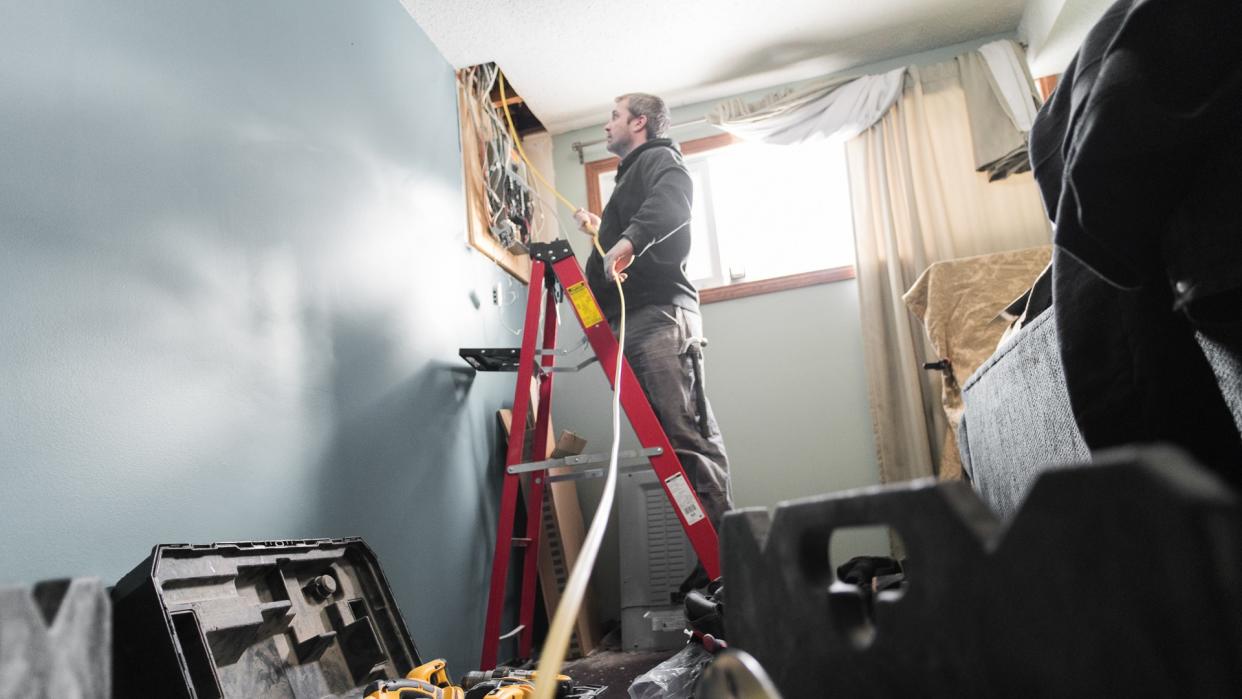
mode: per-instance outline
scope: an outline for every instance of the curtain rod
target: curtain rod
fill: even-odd
[[[575,142],[571,144],[571,148],[576,152],[578,156],[579,164],[584,164],[584,149],[593,146],[606,142],[606,139],[597,139],[597,140],[586,142]],[[702,124],[707,123],[706,117],[675,124],[673,124],[668,128],[673,129]]]

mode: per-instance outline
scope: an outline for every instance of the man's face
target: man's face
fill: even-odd
[[[628,100],[624,99],[615,103],[609,120],[605,125],[607,149],[620,157],[624,157],[634,146],[634,135],[646,127],[642,124],[630,112],[628,106]]]

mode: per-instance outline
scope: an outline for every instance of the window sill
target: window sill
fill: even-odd
[[[768,279],[746,282],[711,288],[700,291],[700,303],[705,304],[823,284],[856,278],[854,266],[844,266]]]

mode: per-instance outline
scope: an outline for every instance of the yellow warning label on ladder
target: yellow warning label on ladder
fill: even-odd
[[[566,290],[582,322],[584,328],[593,327],[604,320],[602,313],[589,289],[584,282],[579,282],[569,286]]]

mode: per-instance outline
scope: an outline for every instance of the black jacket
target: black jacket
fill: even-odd
[[[626,271],[628,276],[623,286],[628,310],[652,304],[676,305],[694,311],[698,311],[698,294],[685,272],[691,242],[690,221],[692,197],[692,182],[681,155],[670,139],[658,138],[647,141],[630,152],[622,161],[617,172],[615,189],[602,214],[599,235],[601,245],[606,252],[623,236],[629,238],[635,249],[635,261]],[[606,317],[611,321],[618,319],[620,307],[615,285],[605,279],[602,258],[595,250],[587,261],[586,277]]]
[[[1089,33],[1030,132],[1030,153],[1049,217],[1055,222],[1055,242],[1107,281],[1127,290],[1151,283],[1177,282],[1182,303],[1242,285],[1242,236],[1238,236],[1239,130],[1242,125],[1242,62],[1236,30],[1242,23],[1242,3],[1232,0],[1118,0]]]
[[[1242,188],[1242,67],[1235,31],[1242,19],[1242,4],[1235,0],[1118,0],[1092,29],[1032,128],[1029,145],[1035,174],[1049,216],[1054,222],[1053,305],[1070,403],[1082,437],[1092,451],[1139,442],[1171,442],[1184,448],[1242,490],[1242,439],[1215,374],[1197,340],[1196,331],[1215,341],[1229,339],[1194,318],[1196,307],[1237,293],[1242,280],[1242,218],[1236,203]],[[1236,329],[1242,303],[1215,303],[1230,312]]]

